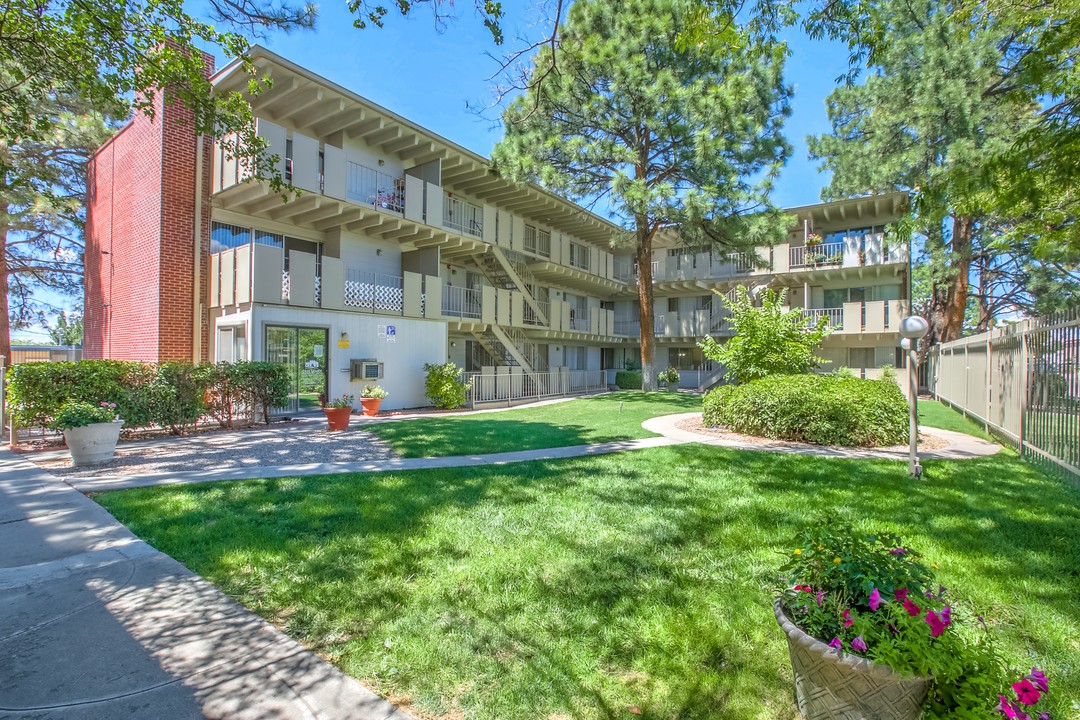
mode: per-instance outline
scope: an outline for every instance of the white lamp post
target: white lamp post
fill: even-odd
[[[908,352],[909,407],[910,411],[909,426],[909,474],[914,477],[919,477],[921,473],[921,467],[918,463],[917,451],[918,433],[917,401],[918,393],[918,385],[916,368],[918,359],[917,353],[919,340],[927,335],[929,328],[928,323],[924,318],[917,316],[909,316],[900,321],[899,332],[902,338],[900,346]]]

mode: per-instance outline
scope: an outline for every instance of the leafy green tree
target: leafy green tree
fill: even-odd
[[[46,119],[51,130],[47,136],[22,138],[12,144],[0,139],[0,355],[10,357],[10,331],[44,323],[45,311],[52,308],[40,299],[43,290],[72,295],[82,292],[82,228],[84,216],[85,162],[90,153],[108,137],[111,127],[103,112],[78,97],[53,94],[46,97],[35,110],[39,116]],[[10,76],[0,72],[0,80]]]
[[[54,345],[69,346],[81,345],[83,338],[83,319],[80,314],[75,313],[70,316],[62,310],[57,316],[55,325],[47,328],[48,334]]]
[[[638,293],[643,390],[655,390],[651,261],[654,241],[662,231],[692,247],[743,250],[775,242],[786,234],[786,220],[768,203],[768,193],[789,149],[780,132],[791,92],[781,78],[787,48],[779,42],[742,42],[748,36],[732,26],[727,42],[679,44],[678,31],[699,5],[692,0],[580,0],[571,6],[554,44],[538,49],[526,90],[504,110],[505,137],[492,154],[498,170],[515,181],[534,181],[577,199],[606,202],[629,229],[619,241],[633,248],[639,269]]]
[[[957,339],[963,331],[974,259],[996,242],[1002,226],[991,210],[984,171],[986,159],[1004,151],[1015,136],[1029,128],[1035,117],[1031,105],[1008,96],[987,97],[987,91],[1000,81],[1001,39],[994,31],[980,28],[971,17],[955,14],[948,3],[937,0],[886,0],[869,7],[871,26],[888,37],[888,42],[878,42],[870,56],[871,70],[860,83],[839,86],[827,99],[832,133],[809,139],[810,153],[834,174],[823,195],[830,198],[858,195],[868,192],[906,189],[914,195],[911,210],[901,230],[924,237],[925,259],[930,268],[930,284],[926,315],[930,325],[929,344]]]
[[[812,324],[799,308],[785,308],[786,291],[764,290],[759,308],[744,286],[738,286],[734,300],[730,300],[722,293],[716,293],[731,313],[729,320],[735,335],[724,342],[717,342],[713,337],[705,337],[698,344],[705,356],[723,365],[728,376],[740,384],[771,375],[808,373],[829,361],[815,355],[822,341],[830,332],[827,318],[822,317]]]

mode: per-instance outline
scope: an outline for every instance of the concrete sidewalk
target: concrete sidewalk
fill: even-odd
[[[139,540],[98,505],[63,482],[5,450],[0,450],[0,717],[9,718],[113,719],[117,718],[182,720],[189,718],[410,720],[407,715],[290,639],[167,556]]]

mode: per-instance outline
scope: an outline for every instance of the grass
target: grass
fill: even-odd
[[[953,591],[982,607],[1007,653],[1025,672],[1033,663],[1046,668],[1058,698],[1080,699],[1080,532],[1080,489],[1042,474],[1008,452],[975,461],[927,461],[924,480],[910,481],[902,462],[819,458],[684,445],[599,457],[419,472],[277,479],[131,490],[95,497],[134,531],[363,681],[421,717],[526,719],[597,718],[773,718],[796,718],[785,642],[772,616],[769,588],[797,530],[831,518],[899,532],[941,567],[938,577]]]
[[[995,441],[997,440],[986,432],[981,424],[977,423],[950,407],[936,400],[928,400],[920,399],[918,404],[919,418],[920,425],[970,434],[983,439]]]
[[[701,398],[683,393],[643,393],[639,391],[624,391],[536,407],[473,415],[424,418],[364,426],[385,440],[403,457],[429,457],[489,453],[570,446],[649,437],[653,435],[640,427],[643,421],[659,415],[701,411]]]

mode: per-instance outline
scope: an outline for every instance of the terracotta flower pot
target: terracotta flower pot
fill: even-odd
[[[65,429],[63,433],[75,467],[96,464],[109,461],[113,458],[116,446],[124,421],[119,419],[113,422],[94,423],[82,427]]]
[[[802,631],[786,615],[780,599],[774,605],[775,617],[786,634],[795,682],[796,701],[802,717],[809,720],[915,720],[920,716],[929,687],[928,678],[900,675],[888,667],[873,663],[868,659],[836,650]]]
[[[348,407],[335,408],[325,407],[323,409],[328,422],[329,430],[334,431],[346,430],[349,425],[352,408]]]
[[[360,400],[362,407],[362,414],[365,416],[375,416],[378,414],[382,399],[383,398],[366,398],[362,397]]]

